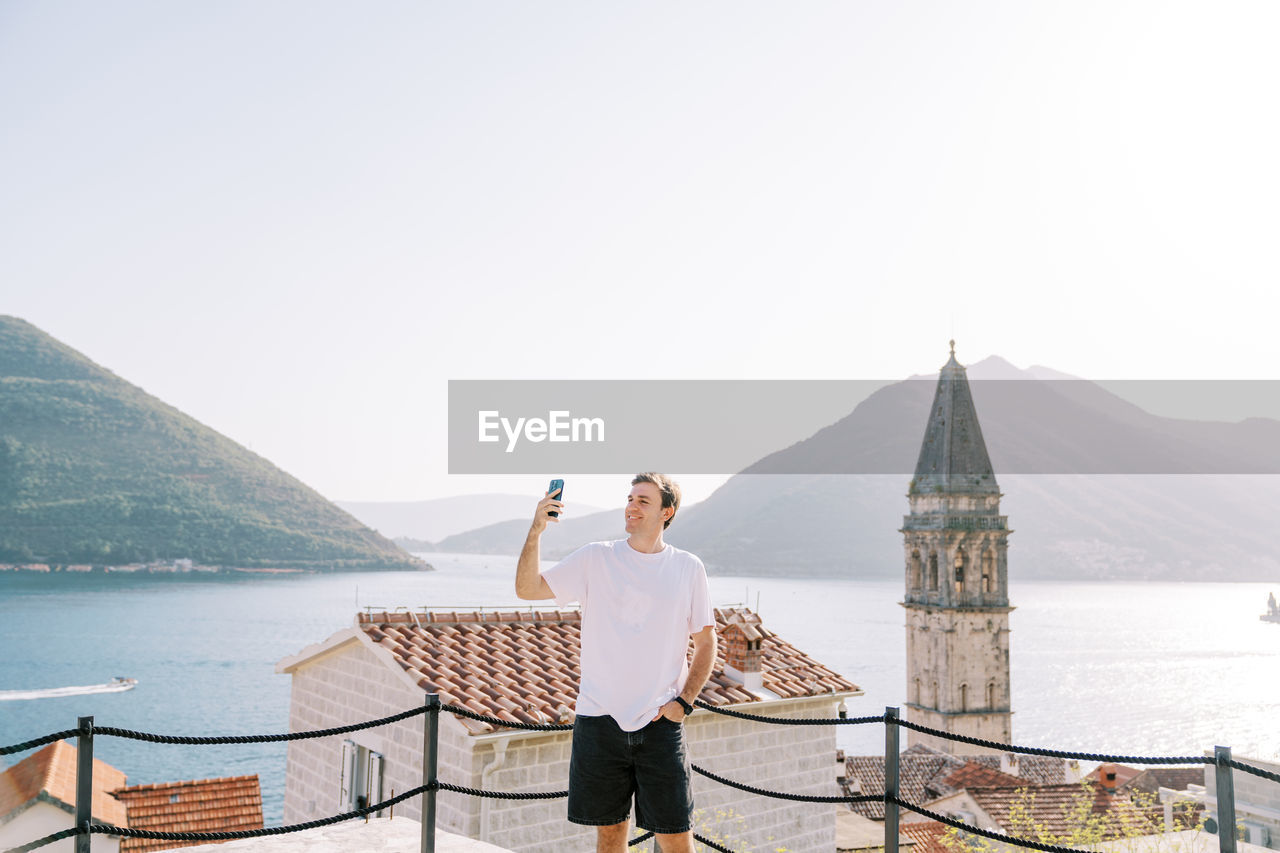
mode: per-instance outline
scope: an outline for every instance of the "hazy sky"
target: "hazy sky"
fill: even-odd
[[[1277,3],[1073,2],[587,3],[79,2],[4,0],[0,11],[0,312],[22,316],[115,372],[249,447],[335,500],[406,500],[543,485],[446,475],[446,381],[470,378],[897,378],[938,368],[952,336],[965,363],[996,353],[1022,367],[1038,363],[1087,378],[1278,378],[1273,288],[1280,279],[1279,7]],[[576,494],[600,504],[623,486],[580,483]]]

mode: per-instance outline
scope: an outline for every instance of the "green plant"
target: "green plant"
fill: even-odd
[[[1095,785],[1085,779],[1069,802],[1062,806],[1060,816],[1067,829],[1056,831],[1047,824],[1045,811],[1036,807],[1036,788],[1019,789],[1003,822],[1009,836],[1054,845],[1089,850],[1099,850],[1105,841],[1109,850],[1136,851],[1141,847],[1142,853],[1180,853],[1170,836],[1164,834],[1162,808],[1155,794],[1137,791],[1127,795],[1111,795],[1110,801],[1104,802]],[[1024,849],[951,827],[942,836],[939,843],[955,853],[1007,853]],[[1184,813],[1181,827],[1201,830],[1203,821],[1188,820]],[[1125,843],[1143,838],[1143,843]]]

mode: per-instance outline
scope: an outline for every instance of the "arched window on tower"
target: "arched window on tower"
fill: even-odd
[[[957,549],[954,568],[954,601],[957,605],[963,601],[965,589],[964,584],[964,577],[967,561],[967,556],[964,547]]]
[[[995,709],[996,705],[995,700],[995,684],[992,682],[987,684],[986,689],[986,704],[988,709]]]
[[[963,683],[960,686],[960,711],[964,712],[968,711],[967,696],[967,684]]]
[[[918,549],[913,549],[909,561],[909,570],[908,579],[909,589],[913,591],[918,591],[922,585],[922,577],[921,579],[922,565],[921,556]]]
[[[995,558],[994,551],[991,547],[983,550],[981,563],[982,573],[982,591],[986,594],[992,594],[996,593],[996,581]]]
[[[938,698],[938,683],[936,680],[932,682],[932,698],[931,707],[935,709],[939,709]]]
[[[938,559],[936,553],[930,553],[928,561],[928,589],[933,591],[938,589]]]
[[[917,705],[920,704],[922,699],[921,694],[921,682],[919,678],[915,678],[914,681],[914,687],[913,700]]]

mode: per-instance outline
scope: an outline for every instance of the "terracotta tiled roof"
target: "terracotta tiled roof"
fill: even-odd
[[[975,787],[1026,787],[1028,781],[1011,775],[973,760],[969,759],[962,767],[944,778],[943,783],[954,790]]]
[[[1197,766],[1166,766],[1148,768],[1144,770],[1127,783],[1126,788],[1156,794],[1161,787],[1182,791],[1192,784],[1204,785],[1204,768]]]
[[[1068,775],[1068,762],[1062,759],[1046,756],[1022,755],[1013,755],[1017,765],[1015,775],[1034,784],[1040,785],[1063,784],[1071,780]],[[999,756],[979,756],[974,759],[981,762],[990,762],[999,768],[1000,762]]]
[[[1113,763],[1102,763],[1083,778],[1101,782],[1103,774],[1114,775],[1116,787],[1124,786],[1142,773],[1141,769],[1125,765]]]
[[[1160,824],[1137,808],[1126,794],[1113,794],[1106,791],[1099,784],[1072,784],[1037,786],[1024,789],[996,788],[971,788],[966,791],[982,810],[996,822],[1001,830],[1014,835],[1018,830],[1010,818],[1010,813],[1016,804],[1025,804],[1030,819],[1042,836],[1067,837],[1074,828],[1071,817],[1075,813],[1077,801],[1082,795],[1090,798],[1090,814],[1094,816],[1109,815],[1120,820],[1151,826],[1153,832],[1159,831]],[[1118,837],[1118,831],[1107,837]]]
[[[580,677],[579,658],[581,613],[576,610],[537,611],[366,613],[357,615],[357,627],[389,652],[423,689],[440,693],[442,701],[512,722],[541,723],[571,720]],[[783,698],[800,698],[859,691],[858,687],[763,628],[757,615],[745,608],[714,610],[720,634],[731,624],[750,627],[762,636],[763,687]],[[700,698],[709,704],[723,706],[762,701],[724,673],[723,642],[720,654]],[[459,721],[474,735],[495,730],[490,724],[459,717]]]
[[[1000,771],[1001,757],[997,755],[955,756],[917,743],[903,752],[899,759],[899,795],[910,802],[921,804],[967,786],[951,783],[952,775],[963,773],[958,781],[972,783],[980,782],[978,768],[998,775],[982,777],[989,784],[999,785],[1010,779],[1009,785],[1019,786],[1064,783],[1067,779],[1065,762],[1060,759],[1040,756],[1017,756],[1017,776],[1011,776]],[[884,792],[884,756],[847,756],[845,794],[879,794]],[[884,819],[884,803],[874,802],[852,804],[855,811],[877,820]],[[972,764],[973,770],[964,770]]]
[[[921,822],[909,822],[900,824],[900,836],[904,836],[914,842],[910,853],[951,853],[950,849],[941,843],[941,839],[948,829],[948,825],[935,821],[923,821]]]
[[[0,823],[5,821],[36,799],[60,803],[73,810],[75,805],[77,748],[65,741],[58,741],[46,746],[0,774]],[[127,825],[125,807],[110,796],[109,792],[125,784],[127,780],[124,773],[95,757],[93,764],[92,816],[98,820],[117,825]],[[67,826],[71,826],[74,821],[69,814]]]
[[[134,786],[119,789],[113,793],[127,808],[130,828],[176,832],[234,831],[259,829],[263,828],[263,810],[258,775]],[[188,846],[202,842],[182,842],[127,838],[121,841],[120,851],[149,851]]]

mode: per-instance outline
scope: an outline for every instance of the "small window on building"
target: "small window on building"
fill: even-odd
[[[938,562],[937,553],[929,555],[928,570],[928,586],[929,590],[938,590]]]
[[[345,812],[353,811],[367,807],[383,800],[382,788],[384,760],[382,755],[350,740],[343,743],[341,789],[339,807]],[[383,813],[379,811],[373,816],[379,816]]]

